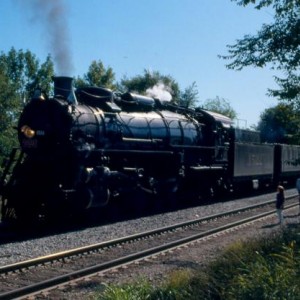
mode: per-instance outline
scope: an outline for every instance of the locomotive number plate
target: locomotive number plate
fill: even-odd
[[[24,139],[22,142],[22,147],[27,148],[37,148],[37,140],[35,139]]]

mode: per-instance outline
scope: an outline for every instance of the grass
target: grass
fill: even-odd
[[[275,299],[300,300],[300,234],[298,228],[269,236],[263,239],[254,239],[246,242],[238,242],[230,246],[219,258],[204,269],[194,272],[187,270],[182,270],[172,273],[167,280],[160,287],[155,287],[145,280],[140,280],[132,284],[120,285],[109,285],[101,292],[95,294],[93,299],[98,300],[168,300],[218,299],[220,300],[253,299]]]
[[[188,270],[181,270],[171,274],[166,282],[162,286],[158,287],[153,286],[149,282],[144,279],[142,279],[137,282],[133,284],[127,284],[120,286],[114,285],[110,286],[108,284],[103,292],[98,294],[92,299],[103,300],[145,300],[143,299],[152,300],[157,300],[161,299],[168,300],[176,300],[174,299],[186,300],[190,295],[189,284],[193,277],[193,273]]]
[[[206,289],[203,295],[204,299],[300,299],[300,255],[299,246],[300,242],[299,235],[295,234],[286,240],[286,236],[274,236],[271,240],[267,239],[260,241],[253,241],[247,244],[243,243],[237,244],[228,249],[221,258],[209,267],[209,274],[206,282],[202,281],[201,286],[201,290]]]

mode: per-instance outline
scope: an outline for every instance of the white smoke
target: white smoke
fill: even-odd
[[[170,87],[166,86],[164,83],[160,82],[159,83],[152,87],[153,88],[148,88],[146,91],[147,96],[160,99],[160,100],[165,101],[170,101],[172,100],[172,96],[170,92],[171,91]]]
[[[72,61],[72,55],[68,22],[68,14],[64,0],[33,0],[27,1],[18,1],[19,4],[29,10],[31,23],[36,23],[41,26],[45,38],[47,42],[47,47],[49,47],[49,52],[53,58],[56,70],[59,75],[70,75],[74,69]]]

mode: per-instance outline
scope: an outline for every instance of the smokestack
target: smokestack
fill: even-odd
[[[62,76],[54,76],[52,78],[54,82],[54,97],[57,98],[62,98],[67,101],[71,104],[76,105],[77,101],[76,96],[74,90],[73,79],[72,77]]]

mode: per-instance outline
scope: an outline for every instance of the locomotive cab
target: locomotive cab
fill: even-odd
[[[233,121],[230,118],[217,113],[205,110],[201,110],[197,109],[198,115],[197,120],[205,124],[204,131],[204,139],[207,143],[206,146],[214,147],[214,159],[216,164],[222,164],[228,162],[228,154],[230,143],[230,132],[232,128]]]

